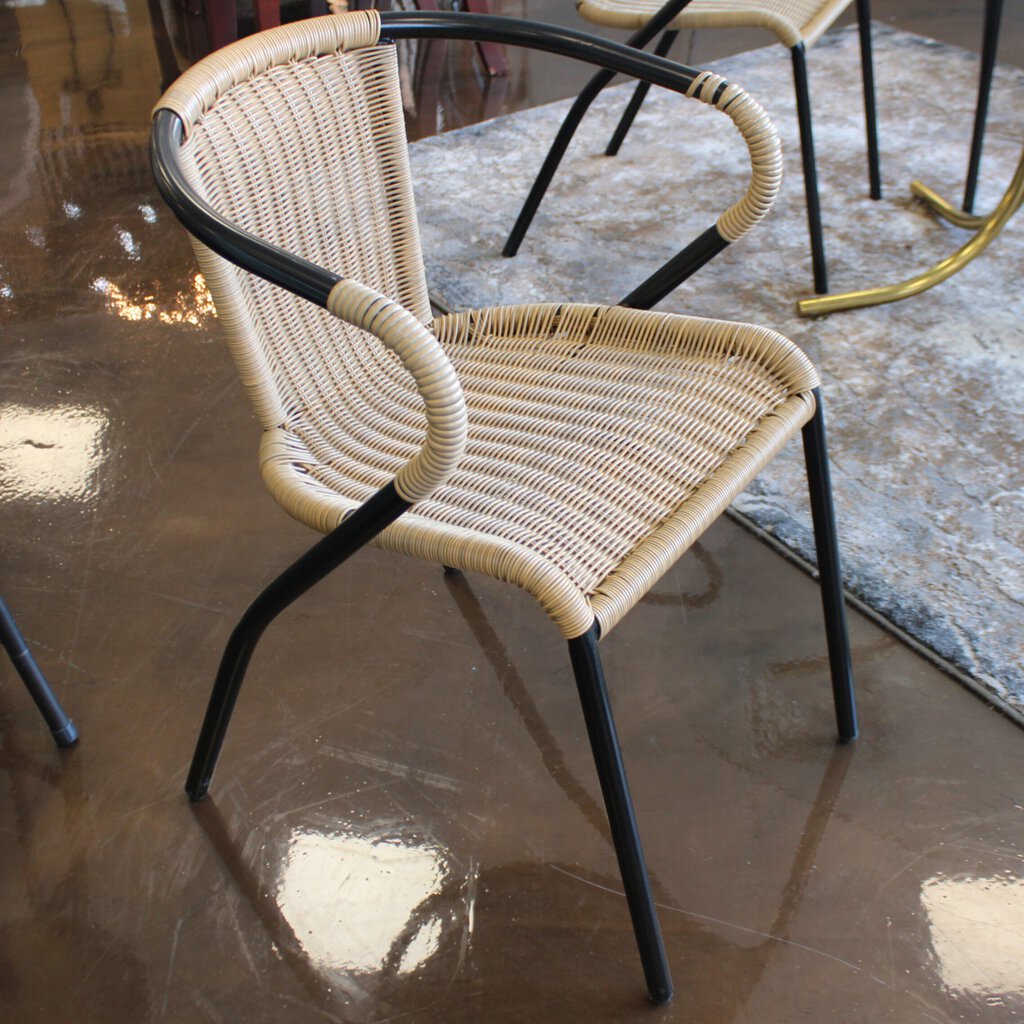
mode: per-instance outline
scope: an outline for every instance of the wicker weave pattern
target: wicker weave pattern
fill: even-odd
[[[162,96],[156,108],[174,110],[184,123],[187,133],[224,95],[273,66],[334,52],[342,52],[374,45],[379,40],[380,20],[377,10],[368,10],[341,18],[320,18],[308,20],[300,26],[283,26],[244,38],[228,47],[214,52],[184,73]]]
[[[426,324],[430,318],[397,81],[394,47],[372,47],[350,53],[308,58],[274,67],[236,87],[194,125],[182,152],[182,164],[197,192],[243,228],[396,301]],[[313,393],[327,393],[353,387],[371,394],[405,372],[381,346],[367,348],[354,331],[311,304],[242,272],[196,243],[198,258],[215,297],[241,375],[264,427],[278,426]]]
[[[825,32],[849,5],[850,0],[694,0],[671,22],[674,29],[724,28],[762,28],[773,33],[784,46],[792,47],[802,43],[809,47]],[[663,4],[665,0],[576,0],[579,13],[593,23],[626,29],[640,28]]]
[[[728,83],[722,76],[704,71],[695,79],[686,94],[712,105],[729,115],[747,143],[751,159],[752,177],[745,196],[720,215],[716,225],[722,237],[731,243],[738,240],[768,213],[778,194],[782,179],[782,158],[781,143],[776,129],[761,106],[737,85]]]
[[[606,633],[687,548],[813,412],[813,399],[806,393],[818,380],[806,358],[783,337],[761,328],[615,308],[582,305],[495,308],[438,319],[434,329],[458,372],[469,408],[470,428],[466,452],[449,481],[377,538],[380,546],[516,583],[535,596],[568,638],[586,631],[596,615]],[[290,513],[321,530],[331,529],[350,508],[388,480],[386,475],[357,465],[362,439],[336,436],[332,442],[296,423],[294,436],[267,437],[264,447],[264,474],[275,496]]]

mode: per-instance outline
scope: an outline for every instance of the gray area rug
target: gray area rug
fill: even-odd
[[[713,66],[759,99],[780,129],[786,154],[786,181],[770,218],[668,297],[658,308],[763,324],[783,332],[808,352],[823,375],[838,516],[848,590],[967,675],[1018,718],[1024,711],[1024,301],[1024,212],[987,252],[947,283],[901,303],[808,321],[795,316],[795,300],[809,294],[811,279],[790,60],[778,45],[725,59]],[[556,103],[416,143],[411,147],[431,293],[448,308],[557,299],[617,301],[733,201],[747,183],[747,151],[726,117],[685,98],[652,93],[618,158],[600,156],[627,93],[620,87],[607,92],[582,125],[519,256],[507,261],[500,247],[567,105]],[[868,199],[858,49],[854,29],[829,34],[810,51],[811,86],[831,286],[834,292],[901,280],[954,252],[970,234],[942,223],[909,195],[908,184],[917,177],[957,203],[962,193],[979,68],[976,55],[876,25],[876,53],[884,200]],[[804,558],[814,559],[801,453],[794,443],[734,506]],[[977,210],[990,210],[1010,179],[1024,136],[1024,72],[999,67],[994,87]]]

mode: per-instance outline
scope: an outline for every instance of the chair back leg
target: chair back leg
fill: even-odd
[[[645,81],[638,82],[605,150],[605,156],[616,156],[650,89],[650,83]],[[667,30],[662,35],[653,52],[655,56],[666,57],[679,33],[675,30]]]
[[[816,167],[805,46],[801,43],[791,48],[804,180],[815,292],[819,294],[826,293],[828,289],[827,274]]]
[[[876,108],[870,16],[870,0],[857,0],[857,10],[861,57],[868,159],[870,196],[877,201],[882,196]]]
[[[962,210],[969,213],[973,212],[991,87],[998,45],[1003,5],[1003,0],[986,0],[980,73],[975,118]]]
[[[516,255],[560,163],[584,115],[598,95],[614,76],[614,72],[602,70],[592,76],[574,102],[560,128],[503,247],[502,256],[509,257]]]
[[[815,388],[816,411],[813,417],[803,428],[803,440],[819,574],[819,578],[839,741],[845,743],[856,738],[858,730],[853,681],[852,665],[833,505],[823,408],[819,390]]]
[[[569,641],[569,651],[587,730],[595,761],[632,922],[650,997],[657,1005],[666,1002],[672,997],[672,983],[620,750],[597,644],[599,632],[596,622],[588,632]]]

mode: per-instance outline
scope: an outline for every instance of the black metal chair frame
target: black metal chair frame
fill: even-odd
[[[983,145],[983,141],[987,119],[989,99],[996,60],[1003,8],[1003,0],[986,0],[981,55],[981,64],[975,115],[962,210],[967,213],[973,213]]]
[[[815,292],[824,293],[828,291],[827,268],[818,186],[805,45],[800,43],[790,49],[794,78]],[[517,253],[570,142],[589,107],[614,76],[614,72],[603,70],[593,76],[580,93],[562,124],[505,243],[502,254],[509,258]],[[857,8],[865,107],[870,195],[874,200],[882,198],[870,22],[870,0],[857,0]],[[626,45],[640,49],[657,38],[654,53],[665,57],[679,32],[666,27],[692,0],[669,0],[644,26],[628,39]],[[608,157],[617,154],[650,86],[642,80],[637,86],[605,150]],[[682,282],[681,277],[667,291]]]
[[[24,639],[13,616],[4,600],[0,597],[0,640],[51,732],[58,747],[68,747],[74,745],[79,737],[77,729],[56,698]]]
[[[282,573],[250,605],[235,628],[223,655],[185,786],[191,800],[206,796],[245,672],[259,637],[274,618],[409,508],[390,482]],[[658,1004],[672,996],[672,984],[598,650],[599,630],[596,624],[586,633],[567,642],[650,998]],[[164,109],[156,115],[150,151],[158,187],[179,220],[210,249],[239,266],[323,307],[339,276],[242,231],[198,197],[189,186],[176,159],[184,129],[178,116]],[[671,61],[573,30],[494,16],[444,12],[383,12],[381,41],[418,37],[479,40],[539,49],[604,67],[684,93],[697,73]],[[853,681],[820,396],[816,392],[817,412],[802,430],[818,559],[828,652],[839,739],[846,743],[857,736]],[[727,244],[712,227],[671,262],[689,274]],[[643,305],[653,305],[661,288],[648,282]]]

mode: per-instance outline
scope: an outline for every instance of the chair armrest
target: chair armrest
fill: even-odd
[[[435,11],[405,12],[380,12],[381,40],[422,37],[494,42],[549,52],[600,67],[578,100],[561,130],[572,132],[583,110],[617,72],[705,102],[728,115],[744,139],[750,156],[751,179],[743,197],[722,213],[714,224],[626,297],[621,304],[649,308],[733,241],[738,240],[767,214],[777,196],[782,176],[781,142],[774,126],[761,106],[738,86],[713,73],[697,70],[638,49],[567,28],[497,16]]]
[[[394,479],[394,486],[400,497],[412,504],[427,497],[451,475],[465,448],[468,421],[464,396],[453,366],[433,333],[401,305],[356,281],[341,279],[332,289],[327,300],[327,308],[335,316],[373,335],[396,354],[414,380],[425,407],[427,434],[419,453],[401,467]]]
[[[782,181],[782,161],[781,144],[777,131],[763,108],[740,87],[711,72],[702,71],[686,94],[715,107],[729,116],[747,144],[752,174],[745,196],[720,215],[716,223],[719,232],[726,241],[735,242],[765,217],[777,196]]]
[[[467,426],[465,400],[453,367],[433,334],[402,306],[362,284],[345,278],[253,235],[231,222],[196,194],[189,185],[177,158],[184,132],[180,114],[164,108],[155,113],[151,147],[151,160],[158,188],[172,210],[190,232],[215,253],[241,267],[320,306],[349,323],[374,335],[397,355],[410,374],[425,405],[428,432],[420,452],[398,471],[393,485],[401,498],[411,504],[427,496],[449,476],[464,449]]]

